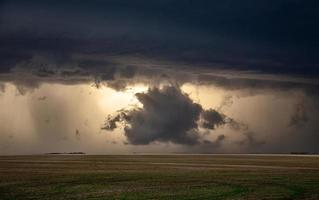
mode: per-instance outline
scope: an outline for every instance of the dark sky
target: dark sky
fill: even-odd
[[[138,0],[42,0],[0,1],[0,154],[52,152],[85,151],[93,153],[118,152],[187,152],[258,153],[319,152],[319,38],[319,0]]]
[[[2,1],[0,5],[0,53],[1,57],[0,66],[0,72],[8,72],[13,65],[40,53],[59,63],[69,61],[71,55],[78,53],[83,54],[123,55],[134,56],[200,66],[216,69],[244,70],[275,74],[288,74],[300,76],[318,76],[319,32],[319,2],[315,0],[304,1],[300,0],[245,0],[241,1],[233,0],[216,1],[212,0],[165,0],[159,1],[141,0],[131,1],[127,0],[89,1]]]

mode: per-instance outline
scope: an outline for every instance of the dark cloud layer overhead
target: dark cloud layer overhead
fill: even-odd
[[[318,65],[319,45],[317,37],[319,33],[318,0],[263,0],[259,1],[249,0],[238,1],[234,0],[221,1],[213,0],[192,0],[182,1],[176,0],[154,1],[140,0],[136,1],[118,0],[102,1],[98,0],[88,1],[16,1],[12,1],[1,1],[0,6],[0,73],[7,73],[21,61],[31,59],[34,55],[43,54],[53,57],[56,63],[73,62],[73,54],[115,56],[130,56],[172,61],[194,65],[200,65],[208,69],[246,70],[267,73],[318,76],[319,72]]]
[[[162,73],[169,79],[181,84],[194,81],[194,77],[188,78],[182,75],[176,76],[172,71],[180,73],[187,72],[196,75],[199,84],[211,84],[233,90],[244,88],[254,89],[277,88],[283,90],[300,88],[309,93],[318,94],[319,75],[318,66],[319,44],[317,38],[319,19],[317,13],[319,6],[318,1],[262,0],[257,2],[252,0],[237,1],[195,0],[180,1],[176,0],[154,1],[140,0],[136,1],[120,0],[101,1],[97,0],[81,2],[77,1],[40,1],[36,0],[24,1],[0,1],[0,80],[18,82],[21,88],[28,88],[32,85],[38,86],[43,82],[77,83],[83,81],[94,81],[94,85],[98,87],[104,82],[110,87],[116,90],[125,90],[128,84],[136,81],[136,76],[140,76],[139,81],[156,82]],[[260,79],[263,75],[269,74],[302,79],[288,82],[280,78],[275,81],[270,78]],[[242,73],[254,74],[255,77],[235,78]],[[221,77],[216,71],[225,71]],[[228,73],[235,76],[227,77]]]

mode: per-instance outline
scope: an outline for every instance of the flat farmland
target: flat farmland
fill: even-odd
[[[0,200],[27,199],[59,199],[63,200],[74,199],[128,199],[230,199],[234,200],[238,199],[319,199],[319,156],[268,155],[38,155],[34,156],[0,156]]]

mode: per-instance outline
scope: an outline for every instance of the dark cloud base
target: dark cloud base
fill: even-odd
[[[25,1],[14,0],[0,2],[0,73],[8,73],[19,63],[27,61],[38,55],[45,55],[49,57],[51,62],[60,66],[66,63],[72,62],[72,56],[77,55],[129,56],[176,62],[196,66],[203,66],[207,69],[253,71],[260,73],[281,74],[298,76],[319,77],[319,64],[318,60],[319,48],[317,36],[319,32],[318,26],[319,20],[318,13],[319,3],[315,0],[302,1],[280,0],[246,0],[239,2],[235,0],[222,1],[212,0],[190,0],[182,3],[178,0],[153,1],[141,0],[137,1],[119,0],[104,1],[94,0],[89,2],[67,1],[39,1],[35,0]],[[80,67],[90,66],[94,71],[94,66],[101,64],[84,61]],[[107,80],[113,76],[106,76]]]

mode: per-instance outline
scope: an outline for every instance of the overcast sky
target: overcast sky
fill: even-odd
[[[34,1],[0,1],[0,154],[20,154],[80,151],[91,153],[171,153],[262,153],[319,152],[319,14],[319,2],[315,0],[240,0],[170,0],[154,1],[146,0]]]

